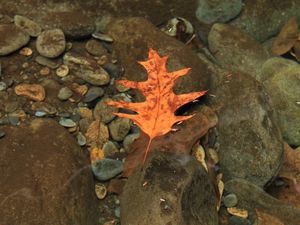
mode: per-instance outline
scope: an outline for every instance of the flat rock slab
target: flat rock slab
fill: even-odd
[[[0,171],[1,175],[0,184],[0,224],[45,225],[61,225],[65,224],[82,225],[93,225],[97,224],[97,219],[96,215],[97,207],[97,201],[94,194],[93,179],[88,161],[77,144],[75,139],[70,135],[66,129],[58,125],[56,121],[49,119],[37,119],[27,124],[22,124],[18,127],[2,127],[6,134],[6,136],[0,139]]]
[[[1,39],[0,44],[0,56],[8,55],[9,54],[17,50],[22,47],[28,43],[30,38],[28,34],[24,32],[18,27],[12,24],[4,24],[0,25],[0,35]]]
[[[242,178],[262,187],[277,175],[283,160],[283,147],[281,134],[278,125],[278,120],[276,115],[270,104],[269,98],[263,86],[257,81],[249,75],[238,73],[234,73],[229,77],[224,76],[218,84],[210,92],[216,96],[210,100],[211,107],[219,108],[219,123],[217,124],[219,148],[220,166],[222,172],[224,172],[224,179],[229,180],[235,178]]]
[[[126,183],[121,196],[121,221],[122,225],[147,225],[151,224],[160,225],[218,225],[218,217],[216,209],[216,199],[214,189],[204,168],[192,157],[188,155],[177,155],[170,153],[156,153],[153,157],[149,157],[143,170],[139,167],[135,170]]]
[[[238,199],[238,203],[237,207],[242,208],[248,210],[250,215],[255,214],[254,209],[271,215],[281,220],[284,224],[288,225],[292,225],[300,224],[300,209],[296,207],[279,200],[273,197],[268,194],[262,189],[254,184],[242,179],[235,179],[225,183],[225,190],[229,192],[237,195]]]

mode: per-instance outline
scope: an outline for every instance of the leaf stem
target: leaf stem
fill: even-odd
[[[142,163],[142,167],[143,167],[147,157],[150,147],[151,143],[153,139],[152,137],[149,137],[149,141],[144,155]]]

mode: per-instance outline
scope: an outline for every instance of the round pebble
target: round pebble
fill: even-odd
[[[15,15],[14,18],[15,25],[19,27],[27,33],[32,37],[36,37],[40,34],[42,30],[40,26],[38,24],[31,20],[23,16],[17,15]]]
[[[57,76],[62,77],[64,77],[68,75],[69,71],[69,67],[66,65],[63,65],[59,66],[56,70],[56,72]]]
[[[33,52],[31,48],[25,47],[23,48],[19,51],[20,56],[21,55],[28,56],[31,56]]]
[[[50,73],[50,69],[47,67],[45,67],[41,69],[40,72],[41,75],[49,75]]]
[[[86,144],[86,139],[84,135],[80,132],[79,132],[76,137],[77,139],[78,144],[81,146],[87,145]]]
[[[104,184],[98,183],[96,183],[95,186],[95,191],[97,198],[101,200],[105,198],[107,194],[107,190]]]
[[[236,206],[238,202],[237,196],[234,194],[230,194],[226,195],[223,199],[223,201],[224,205],[228,208]]]
[[[7,87],[6,83],[1,81],[0,84],[0,91],[5,91]]]
[[[36,42],[36,46],[37,50],[42,56],[50,58],[54,58],[59,56],[60,55],[65,51],[66,45],[65,37],[63,31],[60,29],[53,29],[51,30],[43,31],[37,38]]]
[[[71,119],[62,117],[59,121],[59,123],[60,125],[68,128],[75,127],[76,125],[76,123]]]
[[[36,111],[35,114],[36,117],[45,117],[43,116],[47,115],[47,113],[43,111]]]
[[[72,90],[67,87],[64,87],[60,89],[58,95],[57,94],[58,99],[62,100],[63,101],[64,101],[70,98],[73,94]]]
[[[9,123],[14,126],[18,126],[20,123],[19,118],[14,116],[8,116]]]
[[[98,160],[93,164],[92,165],[92,169],[93,173],[98,180],[102,181],[106,181],[111,179],[122,172],[123,170],[123,165],[122,161],[113,159],[105,158],[104,159]]]
[[[99,87],[91,87],[87,92],[83,100],[83,102],[90,102],[104,95],[104,91],[103,88]]]
[[[5,132],[2,130],[0,130],[0,138],[3,138],[5,136]]]

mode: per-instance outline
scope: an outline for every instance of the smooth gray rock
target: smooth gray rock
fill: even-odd
[[[0,46],[0,56],[8,55],[9,54],[17,50],[22,47],[28,43],[30,39],[29,35],[22,30],[18,27],[12,24],[0,24],[0,35],[1,39]]]
[[[217,23],[213,25],[208,36],[209,49],[219,64],[223,67],[230,71],[240,71],[248,74],[254,76],[257,80],[261,70],[262,64],[270,57],[267,51],[263,46],[250,36],[244,33],[237,28],[230,25]]]
[[[60,29],[54,29],[52,30],[48,30],[44,31],[37,37],[36,46],[37,50],[42,56],[50,58],[54,58],[57,57],[62,54],[65,50],[66,46],[66,42],[64,34],[62,30]]]
[[[153,157],[149,156],[143,169],[137,167],[127,181],[123,190],[121,197],[121,225],[128,225],[170,224],[175,225],[218,225],[218,216],[216,208],[216,199],[214,190],[207,173],[203,167],[194,158],[189,155],[177,155],[170,153],[166,153],[156,152]]]
[[[291,18],[295,16],[300,24],[300,16],[299,12],[300,8],[299,0],[287,0],[283,1],[275,0],[277,1],[265,0],[254,0],[250,1],[244,1],[244,6],[242,11],[240,15],[230,22],[231,25],[235,26],[254,38],[258,41],[262,42],[275,35],[279,32],[284,24]]]
[[[64,87],[60,89],[57,96],[58,98],[59,99],[63,101],[64,101],[70,98],[73,94],[72,90],[71,89],[67,87]]]
[[[226,73],[220,80],[210,91],[216,96],[210,99],[209,103],[210,107],[215,108],[222,106],[219,110],[218,115],[219,121],[217,125],[218,136],[217,140],[218,144],[220,163],[220,168],[224,175],[225,181],[235,178],[243,178],[259,186],[263,187],[271,180],[276,177],[283,161],[283,147],[281,134],[278,125],[278,119],[276,113],[270,104],[270,100],[263,86],[251,76],[240,73],[233,73],[231,77],[226,77]]]
[[[241,12],[243,5],[243,1],[241,0],[213,0],[215,1],[207,0],[198,0],[198,6],[196,12],[196,16],[199,21],[203,23],[210,24],[216,22],[226,22],[234,18]]]
[[[277,112],[279,117],[279,124],[282,134],[284,138],[290,145],[295,146],[300,146],[300,66],[297,62],[279,57],[275,57],[270,59],[263,64],[261,76],[261,80],[266,88],[269,94],[272,101],[272,105]]]
[[[106,181],[113,178],[117,175],[121,173],[123,170],[123,165],[122,161],[113,159],[105,158],[104,159],[98,160],[93,164],[92,165],[92,170],[96,178],[100,181]]]
[[[254,209],[274,216],[280,220],[284,224],[288,224],[292,225],[300,224],[300,209],[292,205],[279,200],[273,197],[268,194],[261,188],[252,183],[242,179],[235,179],[229,181],[225,183],[225,190],[231,193],[236,194],[239,200],[237,207],[248,210],[249,214],[255,214]]]
[[[94,100],[103,96],[104,94],[104,89],[100,87],[91,87],[87,92],[84,97],[83,101],[87,103],[88,102],[90,102]]]
[[[19,27],[24,31],[30,35],[32,37],[36,37],[40,34],[42,30],[40,26],[35,22],[28,18],[20,15],[15,15],[14,17],[14,21],[15,25]]]

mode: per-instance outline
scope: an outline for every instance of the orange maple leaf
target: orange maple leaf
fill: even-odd
[[[128,109],[137,113],[138,114],[114,113],[118,116],[131,119],[139,126],[141,130],[149,136],[149,140],[143,159],[142,165],[144,165],[151,143],[154,138],[165,134],[172,130],[172,127],[175,123],[186,120],[192,117],[194,115],[184,116],[175,116],[174,114],[177,109],[183,105],[196,99],[206,93],[206,91],[202,91],[185,94],[177,95],[173,92],[173,87],[177,78],[181,76],[186,75],[191,68],[186,68],[172,72],[168,72],[166,66],[168,56],[160,57],[156,51],[150,48],[148,55],[149,59],[146,61],[139,62],[146,70],[148,74],[148,80],[141,82],[137,82],[126,80],[119,80],[118,83],[129,88],[139,89],[145,97],[147,101],[134,103],[118,101],[111,101],[105,102],[109,105]]]

